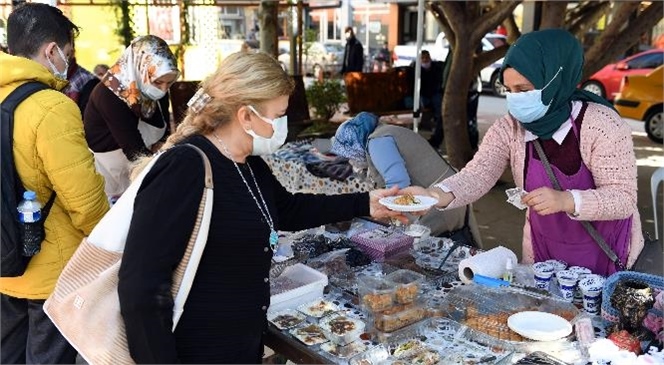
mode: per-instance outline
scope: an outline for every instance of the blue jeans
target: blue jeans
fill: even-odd
[[[32,300],[15,298],[0,293],[0,324],[1,342],[0,363],[5,364],[75,364],[77,352],[64,338],[43,310],[44,300]]]
[[[435,93],[429,97],[421,96],[420,103],[422,107],[428,107],[432,109],[433,121],[434,129],[431,137],[429,141],[432,146],[436,148],[442,143],[443,139],[442,108],[442,93]]]

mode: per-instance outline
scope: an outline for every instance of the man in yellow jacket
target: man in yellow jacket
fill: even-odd
[[[17,107],[14,115],[13,148],[15,165],[24,188],[35,191],[40,202],[46,202],[54,190],[57,194],[53,207],[45,222],[46,235],[39,253],[33,256],[23,276],[0,278],[0,322],[1,341],[0,364],[17,363],[75,363],[76,352],[60,334],[42,309],[44,301],[53,290],[58,277],[84,236],[88,235],[109,208],[105,194],[103,178],[95,171],[93,157],[86,144],[80,112],[75,103],[59,91],[67,85],[66,76],[73,39],[79,29],[56,8],[44,4],[28,3],[16,8],[10,15],[7,22],[7,41],[10,54],[0,53],[0,100],[4,100],[14,89],[28,81],[39,81],[51,87],[31,95]]]

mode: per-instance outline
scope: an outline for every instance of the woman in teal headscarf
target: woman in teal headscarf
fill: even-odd
[[[432,195],[439,200],[438,208],[450,209],[476,201],[492,187],[509,164],[516,185],[523,190],[522,202],[528,207],[524,229],[522,258],[526,263],[557,259],[572,265],[588,267],[595,273],[607,275],[624,266],[631,267],[644,245],[637,207],[636,164],[630,129],[607,101],[593,94],[577,89],[583,70],[583,49],[573,35],[562,29],[549,29],[523,35],[508,50],[501,72],[501,80],[507,89],[507,106],[509,114],[493,124],[486,134],[474,159],[459,173],[428,189],[408,188],[407,192]],[[615,263],[583,226],[582,221],[588,221],[617,258]],[[546,159],[550,163],[552,172],[561,187],[556,189],[547,171]],[[543,159],[537,151],[537,145],[542,146]]]

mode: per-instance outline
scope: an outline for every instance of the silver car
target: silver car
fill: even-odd
[[[333,76],[339,74],[342,68],[344,52],[344,46],[339,42],[312,42],[303,45],[303,71],[305,75],[311,75],[318,78],[322,73],[327,76]],[[288,51],[277,57],[285,71],[289,71],[291,54]]]

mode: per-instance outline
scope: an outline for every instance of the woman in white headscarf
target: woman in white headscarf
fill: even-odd
[[[90,148],[94,153],[97,170],[106,178],[105,191],[111,201],[116,200],[129,185],[129,163],[137,157],[155,152],[169,134],[168,91],[179,75],[176,59],[165,41],[155,36],[149,35],[136,38],[102,79],[93,91],[85,111],[84,120],[86,139]]]

